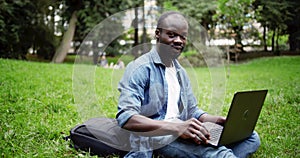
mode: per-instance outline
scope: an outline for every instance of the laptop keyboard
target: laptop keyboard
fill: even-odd
[[[213,123],[209,122],[204,122],[203,124],[210,134],[210,138],[209,142],[211,142],[213,144],[217,144],[220,138],[223,128],[223,126]]]
[[[214,128],[209,131],[210,135],[211,142],[212,140],[213,142],[218,140],[220,137],[222,130],[222,128]]]

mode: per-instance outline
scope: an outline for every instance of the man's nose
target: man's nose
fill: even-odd
[[[183,43],[183,41],[180,36],[176,36],[174,40],[174,42],[179,43]]]

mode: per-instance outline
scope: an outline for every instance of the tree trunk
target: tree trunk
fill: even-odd
[[[278,52],[279,50],[279,29],[276,29],[276,37],[275,41],[276,47],[275,51]]]
[[[238,27],[234,27],[234,30],[236,33],[237,34],[235,38],[236,42],[235,44],[238,45],[240,45],[240,49],[242,53],[244,50],[244,48],[242,47],[244,47],[242,43],[242,34],[241,36],[243,29],[241,26],[236,26]]]
[[[132,53],[135,58],[136,58],[139,56],[138,52],[139,54],[139,50],[137,49],[136,45],[137,47],[139,43],[139,39],[138,32],[139,32],[138,25],[139,22],[138,17],[138,9],[136,6],[135,11],[135,18],[133,22],[134,30],[134,42],[133,47],[136,47],[136,48],[133,49],[132,51],[133,51]]]
[[[267,28],[265,24],[263,27],[263,38],[264,52],[265,50],[267,53],[268,49],[267,51],[267,46],[266,33],[267,29],[266,31]]]
[[[99,56],[99,52],[97,51],[98,49],[98,43],[95,39],[92,44],[93,58],[93,64],[96,65],[97,65]]]
[[[271,44],[272,46],[272,52],[274,52],[275,48],[274,50],[275,37],[275,30],[277,29],[273,29],[272,40],[271,38],[272,42]]]
[[[141,43],[143,44],[143,48],[142,53],[143,54],[149,51],[150,51],[151,47],[148,46],[150,45],[145,43],[147,43],[147,33],[146,26],[146,22],[145,15],[146,17],[145,13],[146,15],[145,10],[145,6],[143,3],[143,9],[142,7],[143,13],[143,17],[142,15],[143,21],[142,19],[143,23],[143,28],[142,41]]]
[[[77,15],[76,16],[77,12],[75,10],[72,14],[69,24],[69,26],[67,30],[63,36],[62,40],[59,46],[56,51],[54,56],[52,60],[52,62],[57,63],[62,63],[66,57],[69,50],[71,46],[71,42],[72,42],[76,27]]]

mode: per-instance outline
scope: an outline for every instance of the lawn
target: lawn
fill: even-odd
[[[116,89],[118,81],[124,70],[117,70],[105,69],[88,65],[56,64],[20,61],[0,59],[0,139],[0,147],[1,157],[91,157],[69,147],[69,143],[62,138],[68,135],[70,129],[88,118],[101,116],[114,117],[119,93]],[[265,89],[269,90],[264,106],[255,130],[260,134],[262,143],[261,147],[253,157],[300,157],[300,149],[298,144],[300,140],[300,116],[300,57],[273,57],[257,59],[240,64],[234,64],[228,65],[224,68],[187,68],[188,72],[195,76],[191,77],[195,93],[199,101],[199,106],[209,112],[225,115],[227,111],[234,92],[244,90]]]

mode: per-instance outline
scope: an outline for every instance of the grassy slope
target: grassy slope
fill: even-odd
[[[2,157],[31,157],[35,156],[40,157],[76,157],[79,153],[68,147],[69,143],[63,140],[62,137],[68,135],[69,130],[74,126],[86,118],[100,115],[104,115],[108,117],[114,117],[116,108],[118,93],[115,86],[123,71],[115,71],[87,66],[86,69],[92,69],[95,73],[90,77],[94,77],[97,84],[93,85],[96,95],[95,104],[91,105],[92,108],[99,109],[99,113],[89,114],[81,111],[77,112],[80,106],[78,106],[78,100],[83,100],[83,98],[74,97],[72,88],[73,80],[73,70],[78,70],[79,68],[69,64],[51,64],[8,60],[0,59],[0,114],[0,151]],[[279,58],[265,58],[256,60],[240,65],[232,65],[226,69],[211,69],[211,71],[221,71],[227,73],[224,105],[222,113],[225,114],[234,92],[240,90],[261,89],[268,88],[269,92],[262,113],[255,129],[261,134],[262,145],[260,149],[253,157],[299,157],[300,153],[298,144],[300,137],[299,133],[300,93],[299,83],[300,79],[300,57],[281,57]],[[206,68],[195,69],[198,80],[199,89],[195,89],[202,92],[196,94],[199,100],[200,105],[206,110],[211,110],[205,105],[211,102],[210,98],[212,85],[210,79],[212,75]],[[89,87],[89,83],[83,82],[76,82],[76,84]],[[84,94],[85,90],[82,90],[80,94]]]

